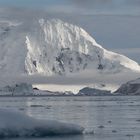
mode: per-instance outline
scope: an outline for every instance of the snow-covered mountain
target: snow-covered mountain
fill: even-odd
[[[122,85],[119,89],[115,91],[115,93],[119,93],[123,95],[140,95],[140,78],[138,78],[138,79],[130,81]]]
[[[39,21],[35,21],[32,25],[28,31],[24,23],[17,23],[6,21],[0,22],[0,72],[4,74],[21,74],[26,73],[30,75],[33,74],[41,74],[49,76],[54,75],[68,75],[66,74],[82,71],[86,69],[92,69],[95,71],[105,73],[118,73],[126,71],[135,71],[140,72],[140,66],[134,61],[122,55],[109,51],[105,49],[101,46],[85,31],[81,28],[77,26],[67,23],[57,19],[46,20],[41,18]]]

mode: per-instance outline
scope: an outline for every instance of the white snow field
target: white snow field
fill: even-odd
[[[9,111],[9,110],[0,109],[0,138],[4,138],[9,137],[9,138],[16,137],[43,137],[47,136],[64,135],[71,135],[82,134],[84,130],[84,128],[80,126],[72,124],[66,123],[62,123],[57,121],[47,120],[49,121],[44,120],[40,120],[30,117],[18,112]]]

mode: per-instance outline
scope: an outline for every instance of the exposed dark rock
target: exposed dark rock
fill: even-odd
[[[89,96],[96,95],[111,95],[111,92],[106,90],[102,90],[94,88],[84,87],[86,88],[81,89],[78,94],[79,95],[85,95]]]
[[[122,85],[119,89],[114,92],[115,93],[119,93],[123,95],[140,95],[140,79],[135,79],[137,80],[130,81]]]

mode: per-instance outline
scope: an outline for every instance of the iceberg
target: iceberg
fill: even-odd
[[[17,84],[9,85],[8,85],[2,88],[0,88],[0,95],[9,95],[18,96],[25,95],[25,96],[29,95],[33,95],[34,92],[33,89],[32,85],[27,83],[15,83]]]
[[[84,128],[78,125],[67,123],[60,122],[51,120],[39,120],[26,115],[19,112],[13,112],[8,110],[0,109],[0,138],[6,138],[25,137],[44,137],[48,136],[65,135],[75,135],[82,134],[84,130]]]

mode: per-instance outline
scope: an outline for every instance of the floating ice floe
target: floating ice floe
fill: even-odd
[[[28,116],[18,112],[14,112],[7,110],[0,109],[0,138],[4,138],[25,137],[43,137],[47,136],[66,135],[75,135],[82,134],[84,130],[84,128],[78,125],[73,124],[65,123],[60,122],[51,120],[39,120]]]

